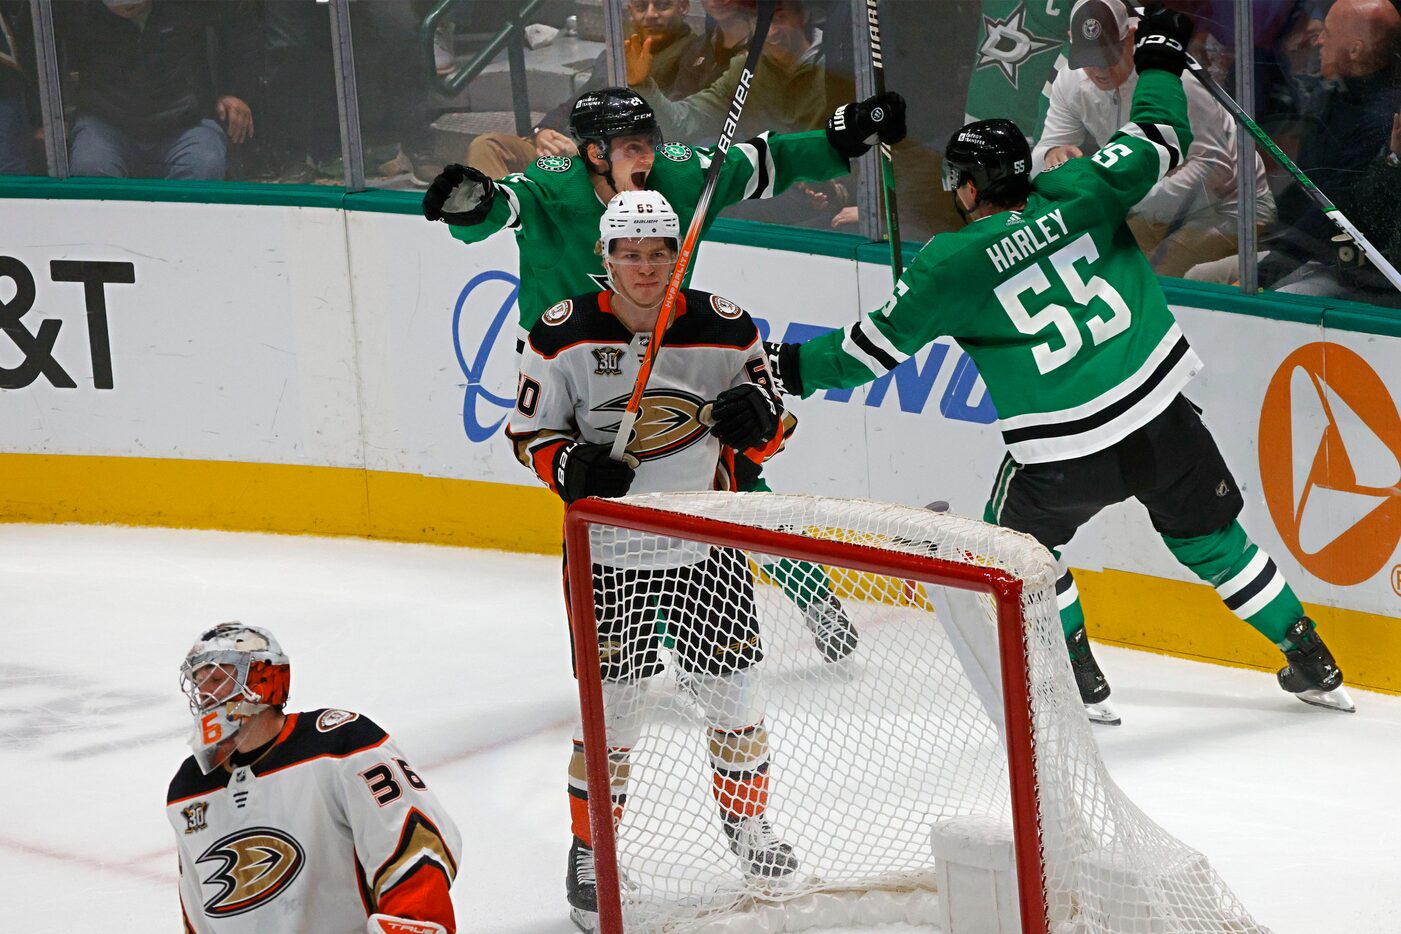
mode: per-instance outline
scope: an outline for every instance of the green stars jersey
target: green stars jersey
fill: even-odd
[[[550,305],[570,296],[607,289],[602,262],[596,251],[600,219],[605,210],[582,158],[542,157],[522,172],[499,180],[495,198],[479,224],[449,227],[453,236],[466,243],[478,242],[504,228],[514,231],[520,254],[520,325],[528,331]],[[730,147],[706,221],[707,229],[723,207],[748,199],[770,198],[800,181],[822,181],[849,173],[849,163],[831,147],[823,130],[791,134],[764,134]],[[683,231],[688,229],[715,151],[672,142],[659,145],[647,186],[663,194],[676,211]]]
[[[884,374],[942,334],[953,337],[974,360],[1000,416],[1000,428],[1012,457],[1023,464],[1063,460],[1101,451],[1143,425],[1166,408],[1201,365],[1175,321],[1155,276],[1124,221],[1126,214],[1162,176],[1178,165],[1191,140],[1181,79],[1167,72],[1151,69],[1139,77],[1130,119],[1093,158],[1074,159],[1037,177],[1024,210],[985,216],[957,232],[937,235],[921,251],[884,307],[850,327],[801,345],[799,371],[804,391],[860,385]]]

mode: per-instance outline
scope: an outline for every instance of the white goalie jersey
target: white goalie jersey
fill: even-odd
[[[198,934],[248,934],[275,931],[290,934],[364,934],[370,914],[378,913],[440,924],[449,932],[456,931],[449,891],[461,846],[458,831],[431,791],[383,730],[361,715],[344,710],[326,709],[290,714],[276,742],[254,762],[240,765],[234,759],[204,775],[192,757],[186,760],[170,785],[166,812],[177,838],[184,930]]]

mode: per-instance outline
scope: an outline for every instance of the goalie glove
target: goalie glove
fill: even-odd
[[[458,164],[446,165],[424,194],[422,205],[424,216],[430,221],[441,220],[446,223],[459,226],[476,224],[484,219],[494,200],[496,186],[492,180],[475,168]]]
[[[446,928],[439,923],[409,919],[377,913],[369,917],[367,928],[368,934],[447,934]]]
[[[826,134],[830,144],[838,153],[849,160],[864,155],[876,140],[886,144],[898,143],[906,137],[906,105],[902,96],[893,92],[886,92],[861,101],[845,104],[837,109],[827,123]]]
[[[701,421],[709,425],[712,433],[721,443],[740,451],[762,446],[772,440],[780,427],[780,414],[778,404],[771,393],[757,385],[749,383],[726,390],[701,410]]]
[[[803,387],[800,373],[799,354],[800,344],[790,343],[764,342],[764,347],[767,358],[767,365],[778,390],[784,394],[803,397]]]
[[[553,466],[556,491],[567,504],[589,496],[612,498],[626,495],[634,478],[639,461],[633,455],[625,454],[622,461],[611,460],[611,445],[575,442],[563,446],[556,455]]]
[[[1164,70],[1180,77],[1187,63],[1188,57],[1185,49],[1194,32],[1193,21],[1185,14],[1168,10],[1160,3],[1154,3],[1140,18],[1137,28],[1134,56],[1135,69],[1140,73],[1149,69]]]

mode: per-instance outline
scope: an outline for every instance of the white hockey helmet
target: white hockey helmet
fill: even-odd
[[[290,689],[290,662],[277,641],[268,630],[234,621],[220,624],[202,633],[187,653],[180,670],[181,686],[196,722],[191,744],[197,761],[204,772],[211,771],[231,755],[236,745],[235,737],[245,720],[266,709],[285,705]]]
[[[647,190],[620,192],[610,200],[600,221],[600,240],[606,257],[613,240],[658,237],[671,238],[674,247],[679,245],[680,233],[679,218],[669,202],[658,192]]]

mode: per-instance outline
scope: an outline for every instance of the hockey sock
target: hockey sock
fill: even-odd
[[[1056,602],[1063,633],[1067,638],[1085,626],[1085,619],[1077,588],[1071,574],[1068,569],[1056,581]]]
[[[583,743],[576,740],[573,745],[573,754],[569,764],[568,787],[572,831],[575,837],[591,848],[593,847],[588,805],[588,794]],[[610,787],[614,825],[618,824],[622,816],[626,799],[626,789],[630,764],[630,748],[609,748]]]
[[[800,610],[805,611],[811,604],[826,602],[832,597],[833,590],[829,576],[822,566],[789,559],[781,559],[775,563],[763,565],[764,572],[780,585],[786,595]]]
[[[767,732],[762,723],[754,726],[732,731],[711,728],[709,734],[710,757],[713,770],[713,792],[723,816],[729,820],[762,815],[767,807],[769,758]]]
[[[1295,648],[1287,638],[1287,631],[1294,622],[1304,615],[1300,602],[1270,557],[1249,539],[1237,520],[1207,535],[1187,538],[1162,537],[1175,558],[1215,588],[1228,609],[1255,628],[1283,650]]]

